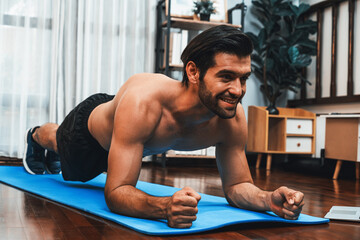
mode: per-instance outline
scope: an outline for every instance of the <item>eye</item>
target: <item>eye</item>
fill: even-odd
[[[244,83],[248,80],[249,76],[243,76],[245,77],[241,77],[240,80],[243,84]]]
[[[250,77],[248,76],[244,76],[240,78],[241,81],[245,81]]]
[[[223,80],[223,81],[227,82],[233,80],[233,76],[229,74],[224,74],[226,75],[222,75],[221,77]]]

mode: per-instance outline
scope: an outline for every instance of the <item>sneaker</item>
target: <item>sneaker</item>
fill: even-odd
[[[33,174],[45,174],[45,167],[44,163],[45,157],[45,149],[41,147],[38,143],[36,143],[32,137],[33,132],[39,127],[34,127],[36,128],[29,129],[26,134],[25,137],[25,150],[23,159],[23,163],[24,167],[28,173]]]
[[[47,150],[45,156],[45,167],[46,171],[50,174],[60,174],[61,172],[61,167],[59,155],[53,151],[51,151]]]

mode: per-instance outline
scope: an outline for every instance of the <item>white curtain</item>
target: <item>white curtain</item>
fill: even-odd
[[[22,158],[24,147],[24,135],[27,128],[50,122],[60,123],[69,111],[78,103],[93,93],[102,92],[115,95],[119,88],[131,75],[141,72],[153,72],[156,19],[156,0],[0,0],[0,156],[5,156]]]

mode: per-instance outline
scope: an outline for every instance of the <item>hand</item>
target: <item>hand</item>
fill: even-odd
[[[169,202],[167,206],[167,214],[168,226],[176,228],[188,228],[192,226],[192,222],[196,220],[196,215],[198,211],[197,205],[201,198],[199,194],[190,187],[185,187],[177,192],[171,197]]]
[[[274,191],[271,195],[271,202],[270,207],[273,212],[279,216],[290,220],[296,220],[302,210],[302,208],[304,204],[304,194],[301,192],[293,190],[283,186]]]

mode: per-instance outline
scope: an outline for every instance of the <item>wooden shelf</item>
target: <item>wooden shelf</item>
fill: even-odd
[[[296,116],[280,115],[270,115],[267,117],[272,118],[280,118],[295,119],[309,119],[309,116]]]
[[[266,151],[259,151],[255,153],[271,154],[284,154],[284,151],[268,150]],[[286,154],[298,154],[311,155],[314,153],[312,152],[286,152]]]
[[[166,157],[169,158],[190,158],[207,159],[216,159],[216,157],[214,156],[197,155],[192,155],[178,154],[166,154]],[[158,154],[157,157],[162,157],[162,155],[160,154]]]
[[[189,155],[173,154],[167,154],[166,157],[169,158],[194,158],[209,159],[215,159],[215,156],[211,156],[199,155]]]
[[[291,137],[314,137],[314,135],[304,134],[286,134],[286,136]]]
[[[279,108],[279,115],[270,115],[265,107],[250,106],[248,113],[248,140],[247,151],[252,152],[265,153],[272,154],[270,153],[287,154],[313,154],[315,150],[315,134],[316,116],[315,114],[305,110],[297,108]]]
[[[202,21],[198,20],[186,19],[172,17],[171,20],[171,27],[174,28],[180,28],[186,30],[205,30],[215,26],[221,25],[225,25],[232,26],[236,28],[241,28],[241,26],[239,25],[235,25],[222,22]],[[162,25],[164,27],[166,27],[167,23],[167,21],[164,21]]]
[[[248,113],[248,138],[247,151],[258,153],[256,168],[259,168],[263,153],[267,155],[267,160],[266,169],[270,171],[272,158],[272,154],[314,154],[315,150],[315,136],[316,114],[310,112],[302,109],[296,108],[292,109],[288,108],[278,108],[279,112],[279,115],[270,115],[265,107],[249,106]]]

